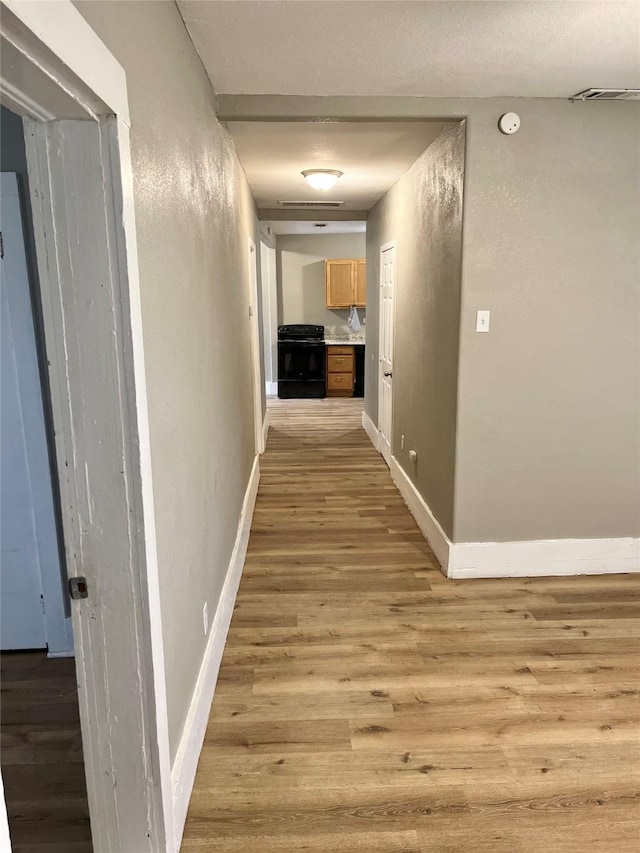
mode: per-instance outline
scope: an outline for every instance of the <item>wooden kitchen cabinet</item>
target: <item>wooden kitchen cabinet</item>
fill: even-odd
[[[327,381],[327,396],[338,396],[353,397],[353,374],[333,373],[329,373]]]
[[[366,263],[364,259],[332,259],[325,261],[325,272],[326,294],[325,303],[327,308],[348,308],[352,306],[361,307],[366,307]]]
[[[354,355],[354,346],[327,345],[327,396],[338,396],[349,397],[353,396],[355,370]]]
[[[357,307],[366,307],[366,261],[363,259],[358,259],[354,261],[355,267],[355,301],[354,305]]]

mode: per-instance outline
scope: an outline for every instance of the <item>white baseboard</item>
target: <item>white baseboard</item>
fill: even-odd
[[[443,572],[447,575],[447,568],[449,564],[449,557],[452,544],[423,498],[405,472],[400,466],[396,458],[391,456],[390,471],[392,478],[415,520],[437,559]]]
[[[268,410],[264,417],[262,430],[263,434],[262,436],[263,442],[263,453],[266,446],[267,442],[270,423],[270,416]]]
[[[277,396],[278,388],[278,382],[271,382],[267,381],[265,384],[266,394],[267,397],[273,397]]]
[[[447,575],[451,578],[476,578],[558,576],[640,572],[640,539],[628,538],[608,539],[579,539],[543,540],[485,543],[457,543],[451,547]]]
[[[364,410],[362,412],[362,426],[369,437],[375,449],[379,452],[379,432],[372,420]]]
[[[447,577],[454,579],[555,576],[640,572],[640,538],[539,540],[502,542],[452,543],[444,532],[428,506],[396,459],[392,456],[390,468],[392,478]]]
[[[171,772],[173,807],[175,834],[174,850],[179,851],[199,757],[201,752],[218,674],[244,564],[260,476],[258,455],[256,456],[245,495],[238,526],[236,539],[220,598],[211,627],[208,641],[185,724]]]

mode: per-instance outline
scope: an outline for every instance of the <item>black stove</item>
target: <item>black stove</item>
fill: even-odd
[[[323,326],[308,324],[292,324],[288,325],[282,325],[278,326],[278,341],[323,342],[324,340],[325,330]]]
[[[302,398],[324,398],[326,394],[326,364],[324,334],[324,326],[305,324],[292,324],[278,326],[278,397],[283,399]]]

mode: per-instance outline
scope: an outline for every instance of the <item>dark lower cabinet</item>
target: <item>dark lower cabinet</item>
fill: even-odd
[[[365,344],[359,344],[354,346],[354,352],[355,362],[354,366],[355,372],[353,397],[364,397],[365,389],[364,377],[365,377]]]

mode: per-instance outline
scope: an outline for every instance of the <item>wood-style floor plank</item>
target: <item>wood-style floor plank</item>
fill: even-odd
[[[640,848],[639,586],[631,576],[446,580],[393,485],[387,468],[361,429],[361,400],[336,400],[275,402],[270,405],[271,426],[244,573],[226,647],[183,840],[182,853],[498,853],[630,853]]]
[[[44,652],[0,654],[0,754],[13,853],[91,853],[92,847],[81,738],[74,659],[49,659]]]

